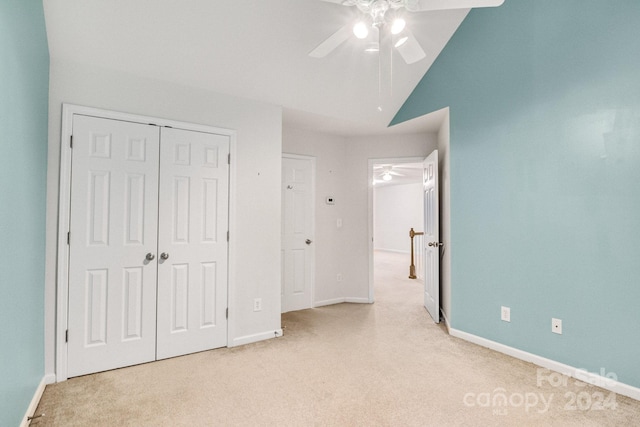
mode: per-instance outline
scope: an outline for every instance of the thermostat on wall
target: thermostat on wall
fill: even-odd
[[[326,198],[326,204],[330,205],[334,205],[335,204],[335,200],[334,197],[330,196],[329,196],[327,197]]]

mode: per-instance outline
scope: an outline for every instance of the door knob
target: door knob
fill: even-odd
[[[436,242],[430,242],[429,241],[428,246],[433,247],[438,247],[442,245],[442,243]]]
[[[160,254],[160,256],[162,260],[165,260],[169,258],[169,254],[164,252]]]
[[[155,259],[155,255],[151,253],[147,253],[146,258],[146,260],[151,261]]]
[[[312,243],[312,240],[308,239],[306,239],[305,242],[308,246],[309,245]]]

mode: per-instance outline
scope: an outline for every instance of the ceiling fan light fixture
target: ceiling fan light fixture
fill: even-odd
[[[353,32],[355,36],[359,39],[365,39],[369,35],[369,31],[365,22],[363,21],[359,21],[354,25],[353,29]]]
[[[392,177],[390,173],[389,172],[385,172],[382,177],[383,181],[391,181],[392,179]]]
[[[398,48],[405,44],[408,40],[408,36],[405,35],[401,37],[395,42],[394,47]]]
[[[402,57],[407,64],[413,64],[423,59],[427,56],[416,39],[409,30],[405,30],[405,31],[394,45],[395,48]]]
[[[378,26],[373,26],[366,41],[364,49],[365,53],[378,53],[380,49],[380,35]]]
[[[368,42],[365,47],[364,51],[368,53],[375,53],[379,52],[379,43],[377,42]]]
[[[400,34],[404,29],[406,25],[406,21],[402,18],[399,18],[399,17],[394,19],[391,25],[391,33],[394,35]]]

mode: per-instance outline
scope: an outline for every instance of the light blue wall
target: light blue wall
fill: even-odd
[[[499,8],[473,10],[393,120],[395,124],[450,105],[451,111],[451,185],[452,327],[476,335],[593,372],[615,373],[620,381],[640,388],[640,115],[640,3],[636,0],[508,0]],[[551,334],[551,317],[562,318],[564,335]],[[511,323],[500,322],[500,305],[511,306]]]
[[[42,0],[0,0],[0,325],[0,426],[12,427],[19,424],[44,374],[44,278],[47,129],[48,80],[49,60]]]

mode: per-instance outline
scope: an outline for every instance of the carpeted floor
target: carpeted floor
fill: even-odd
[[[62,383],[47,386],[36,413],[46,413],[45,417],[32,421],[32,426],[420,426],[600,426],[605,425],[628,426],[640,425],[640,402],[562,377],[529,364],[449,336],[444,328],[433,323],[422,306],[421,283],[406,278],[408,271],[404,257],[387,253],[376,253],[376,303],[371,305],[343,304],[283,314],[284,337],[231,349],[220,349],[72,379]]]

